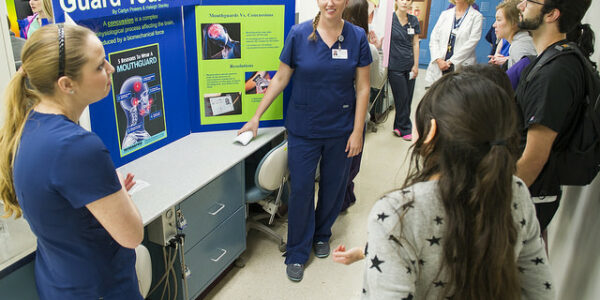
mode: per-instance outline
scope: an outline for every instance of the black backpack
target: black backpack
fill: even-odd
[[[554,143],[546,168],[552,169],[560,185],[570,185],[581,186],[589,184],[596,176],[600,169],[600,76],[589,60],[573,42],[567,44],[557,45],[545,51],[527,75],[525,79],[528,83],[543,66],[561,55],[574,55],[578,57],[584,69],[585,77],[585,98],[579,103],[580,107],[572,120],[568,123],[561,143]]]

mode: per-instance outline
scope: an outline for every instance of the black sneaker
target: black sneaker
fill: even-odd
[[[314,242],[313,248],[314,246],[314,252],[316,257],[321,258],[325,258],[329,256],[330,252],[330,247],[329,242],[325,242],[319,241],[315,243]]]
[[[296,264],[287,264],[286,273],[288,277],[291,281],[297,282],[301,281],[303,277],[304,265],[295,263]]]

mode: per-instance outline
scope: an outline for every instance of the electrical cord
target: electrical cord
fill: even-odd
[[[174,266],[176,259],[179,247],[183,247],[183,239],[185,235],[179,234],[169,240],[168,245],[162,248],[163,254],[163,263],[165,267],[165,271],[154,287],[149,291],[148,295],[150,295],[165,281],[161,295],[160,299],[164,299],[165,292],[167,294],[169,299],[171,299],[171,289],[169,277],[172,276],[174,284],[173,291],[173,299],[176,299],[178,291],[177,278]],[[182,272],[186,272],[183,269]],[[167,247],[168,249],[168,255],[167,252]]]

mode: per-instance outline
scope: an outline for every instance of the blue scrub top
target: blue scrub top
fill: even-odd
[[[24,215],[37,239],[35,270],[37,289],[41,299],[126,299],[141,299],[135,271],[135,250],[121,247],[101,225],[85,206],[90,203],[119,191],[121,187],[108,151],[96,134],[86,131],[63,115],[45,114],[34,111],[28,116],[13,167],[15,191]]]
[[[403,26],[400,22],[395,12],[393,14],[390,50],[389,70],[398,71],[402,72],[411,70],[414,64],[413,41],[415,35],[419,35],[421,32],[419,22],[417,17],[408,13],[407,16],[408,22]],[[414,29],[414,34],[408,34],[409,28]]]
[[[354,123],[356,96],[354,84],[357,67],[364,67],[371,63],[372,59],[365,31],[361,28],[345,21],[342,32],[344,38],[343,42],[335,42],[331,49],[324,43],[317,33],[318,38],[315,42],[307,39],[313,31],[312,21],[306,21],[291,28],[280,56],[281,61],[295,70],[292,76],[292,90],[287,112],[286,123],[287,130],[294,135],[309,138],[327,138],[344,136],[352,132]],[[332,49],[347,49],[348,59],[333,59],[332,54]]]

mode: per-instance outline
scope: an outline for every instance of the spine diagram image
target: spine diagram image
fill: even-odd
[[[122,148],[128,148],[140,141],[150,138],[150,134],[146,130],[144,126],[144,118],[149,115],[153,101],[149,93],[148,83],[143,82],[142,76],[134,76],[127,79],[122,85],[120,93],[121,100],[119,103],[125,114],[127,121],[126,134],[122,141]]]
[[[115,101],[115,111],[121,158],[167,136],[163,94],[158,44],[152,44],[109,54],[109,59],[115,68],[113,75],[113,93]]]

